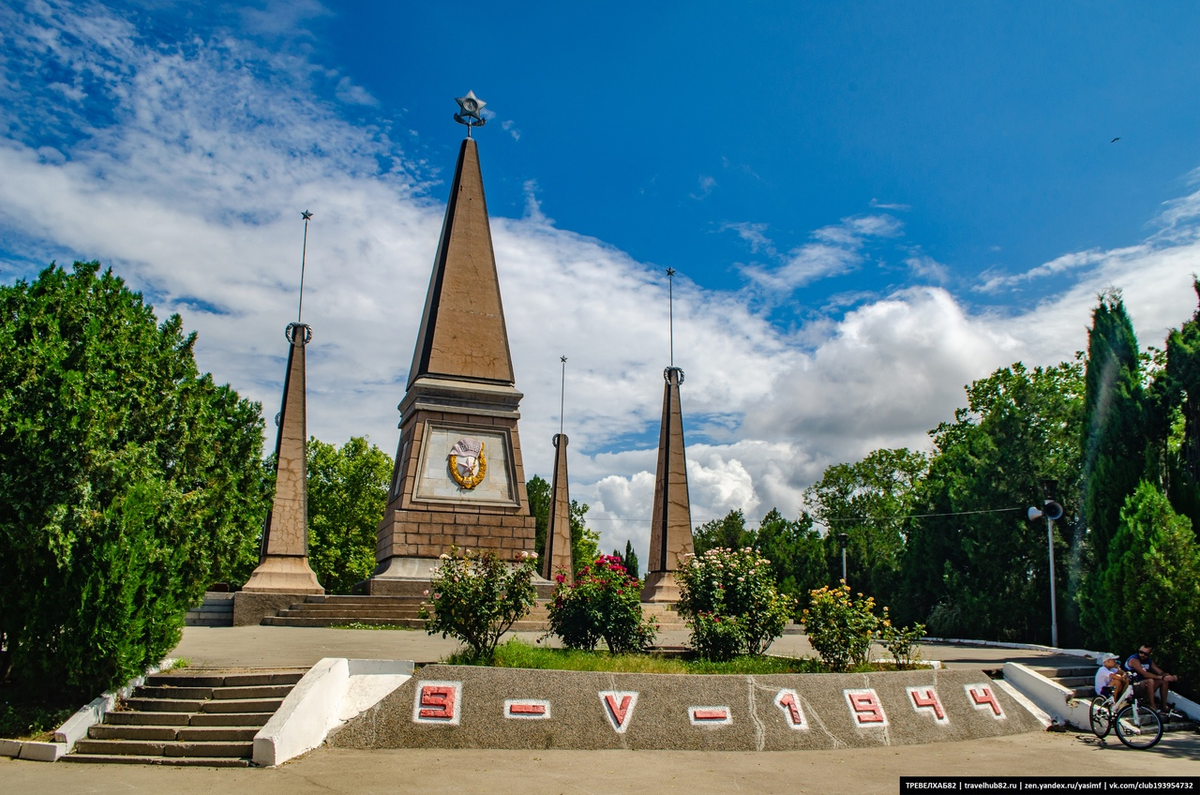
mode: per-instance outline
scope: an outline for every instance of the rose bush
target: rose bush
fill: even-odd
[[[643,620],[640,598],[641,583],[627,571],[619,557],[604,555],[585,565],[578,573],[574,583],[569,582],[565,572],[558,572],[549,610],[550,632],[560,638],[565,646],[572,649],[591,650],[603,639],[610,652],[617,653],[643,650],[654,641],[655,627],[652,620]]]
[[[871,645],[881,621],[874,613],[874,600],[859,593],[857,600],[852,597],[850,587],[844,584],[834,588],[825,587],[811,591],[810,607],[802,612],[809,642],[832,671],[843,671],[852,665],[860,665],[869,661]]]
[[[451,554],[440,555],[441,564],[432,571],[430,602],[422,605],[419,615],[424,620],[427,633],[454,637],[466,644],[476,660],[491,660],[500,637],[529,612],[537,596],[533,582],[537,555],[532,553],[522,553],[518,561],[511,565],[503,561],[493,551],[473,552],[451,548]]]
[[[729,659],[738,654],[761,655],[782,633],[796,605],[793,598],[778,593],[768,560],[747,546],[742,549],[714,548],[699,556],[687,555],[675,576],[681,592],[678,610],[690,624],[692,646],[703,658],[718,660]]]

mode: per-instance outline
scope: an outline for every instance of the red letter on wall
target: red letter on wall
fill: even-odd
[[[991,685],[987,683],[963,685],[971,704],[979,711],[989,710],[995,720],[1004,719],[1005,715]]]
[[[607,718],[616,733],[624,733],[628,727],[638,699],[638,692],[632,691],[598,691]]]
[[[794,690],[786,689],[779,692],[773,702],[783,711],[785,721],[791,729],[800,730],[808,728],[805,716],[801,707],[798,695]]]
[[[927,687],[908,687],[907,691],[914,708],[918,712],[926,711],[932,714],[936,722],[944,724],[948,721],[935,688]]]
[[[461,682],[437,681],[421,682],[416,692],[413,716],[413,722],[457,725],[460,719],[461,709]]]
[[[876,692],[872,689],[847,689],[843,691],[849,705],[856,726],[865,727],[884,727],[889,724]]]

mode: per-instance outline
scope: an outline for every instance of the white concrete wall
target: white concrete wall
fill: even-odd
[[[254,737],[253,760],[258,765],[275,766],[319,746],[333,729],[375,704],[410,678],[414,667],[412,661],[368,660],[350,660],[343,658],[323,658],[296,685],[273,716]]]

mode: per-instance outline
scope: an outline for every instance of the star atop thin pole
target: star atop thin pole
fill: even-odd
[[[474,95],[473,91],[468,91],[466,96],[460,97],[455,100],[459,107],[459,113],[454,114],[455,121],[466,126],[470,139],[472,127],[480,127],[486,125],[486,120],[481,114],[482,109],[487,103]]]
[[[308,224],[312,217],[312,213],[306,209],[302,214],[302,218],[304,222],[304,231],[302,249],[302,264],[301,273],[297,323],[302,323],[302,311],[304,282],[306,259],[306,248]]]
[[[669,267],[665,270],[669,281],[669,334],[670,356],[670,366],[674,368],[673,357],[673,277],[676,272],[674,268]]]
[[[560,400],[560,435],[563,433],[565,408],[565,366],[568,358],[564,355],[559,357],[562,365]]]

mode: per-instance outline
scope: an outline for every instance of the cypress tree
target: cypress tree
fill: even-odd
[[[1092,316],[1085,377],[1084,416],[1082,435],[1083,462],[1081,483],[1083,515],[1095,564],[1102,565],[1106,561],[1108,546],[1118,526],[1123,505],[1147,471],[1148,436],[1146,395],[1143,386],[1137,340],[1119,292],[1114,290],[1102,295]]]

